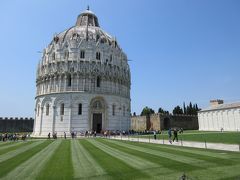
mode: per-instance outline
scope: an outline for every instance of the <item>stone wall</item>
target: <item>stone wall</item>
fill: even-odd
[[[1,118],[0,116],[0,131],[1,133],[8,132],[12,133],[15,132],[32,132],[33,130],[34,119],[32,118]]]
[[[139,130],[165,130],[171,128],[182,128],[185,130],[196,130],[199,128],[198,123],[198,118],[197,116],[189,115],[175,115],[157,114],[153,114],[148,117],[144,116],[132,116],[131,119],[131,129],[138,131]]]
[[[147,120],[146,116],[132,116],[131,119],[131,129],[135,130],[136,131],[143,131],[147,129]]]

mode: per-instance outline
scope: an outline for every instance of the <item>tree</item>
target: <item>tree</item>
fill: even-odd
[[[197,104],[193,104],[193,106],[191,102],[190,102],[186,109],[186,114],[189,115],[197,115],[197,114],[200,109],[199,109]]]
[[[160,107],[158,110],[158,113],[165,114],[169,114],[169,112],[164,110],[164,109]]]
[[[186,114],[186,110],[185,101],[183,104],[183,113]]]
[[[141,113],[141,116],[150,116],[148,115],[153,114],[156,112],[154,110],[146,106],[145,109],[144,107]]]
[[[173,111],[174,116],[176,114],[183,114],[183,111],[181,107],[180,106],[176,106],[173,110]]]

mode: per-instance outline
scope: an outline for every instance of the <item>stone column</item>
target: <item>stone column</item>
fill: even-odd
[[[77,91],[79,91],[79,82],[80,76],[81,75],[77,74]]]
[[[39,135],[41,135],[42,131],[42,125],[43,111],[43,106],[41,106],[41,110],[40,119],[40,124]]]
[[[53,92],[56,92],[56,75],[54,75],[53,80]]]
[[[49,92],[47,93],[51,93],[52,89],[52,75],[49,79]]]
[[[53,119],[52,124],[52,135],[55,131],[55,116],[56,106],[53,105],[52,108],[52,121]]]
[[[74,81],[74,76],[72,72],[71,74],[71,91],[73,91]]]
[[[86,75],[84,75],[83,84],[83,91],[86,91],[86,86],[85,88],[86,84]]]
[[[69,134],[71,131],[72,117],[72,102],[70,102],[69,111]]]
[[[236,122],[235,118],[236,120],[235,113],[234,114],[235,110],[232,110],[233,114],[234,124],[234,130],[233,128],[234,131],[237,129]]]
[[[59,79],[60,77],[59,82],[58,92],[61,92],[62,79],[62,76],[60,74]]]
[[[37,112],[37,108],[36,106],[34,110],[35,114],[35,117],[33,127],[33,133],[35,136],[35,132],[36,122]]]
[[[67,75],[65,73],[64,78],[65,78],[64,87],[64,91],[66,91],[67,87]]]

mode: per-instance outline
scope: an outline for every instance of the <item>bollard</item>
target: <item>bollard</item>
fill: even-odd
[[[164,133],[163,135],[163,145],[164,143]]]

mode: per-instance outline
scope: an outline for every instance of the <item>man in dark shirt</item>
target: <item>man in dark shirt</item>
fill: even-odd
[[[176,128],[173,130],[174,137],[173,140],[174,143],[175,138],[178,143],[178,132]]]

